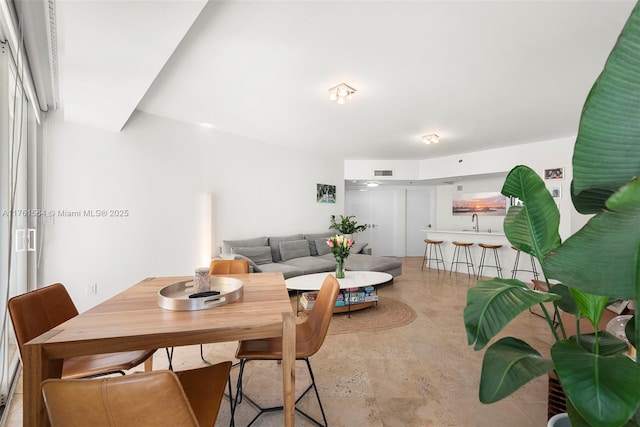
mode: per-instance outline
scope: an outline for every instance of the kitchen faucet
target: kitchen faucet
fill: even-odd
[[[479,226],[478,215],[474,213],[472,216],[472,223],[474,223],[474,224],[473,228],[475,232],[479,232]]]

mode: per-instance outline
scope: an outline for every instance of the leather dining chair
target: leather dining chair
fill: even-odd
[[[232,274],[237,274],[250,273],[249,261],[244,259],[232,260],[221,260],[215,259],[211,261],[210,266],[209,275]]]
[[[21,358],[22,358],[24,344],[79,314],[65,287],[60,282],[52,285],[19,295],[10,299],[8,303],[9,312],[15,333]],[[72,357],[64,360],[62,368],[62,378],[82,378],[119,373],[123,375],[125,370],[131,369],[144,362],[152,356],[156,349]]]
[[[305,394],[313,388],[322,414],[324,424],[319,422],[300,409],[296,407],[296,411],[318,425],[327,426],[326,416],[322,405],[309,359],[313,355],[320,349],[325,339],[333,314],[335,303],[339,290],[339,283],[333,275],[328,275],[322,285],[313,308],[305,321],[296,325],[296,360],[305,360],[311,379],[311,383],[296,401],[296,405]],[[282,409],[282,406],[267,408],[262,408],[253,400],[244,394],[242,381],[246,362],[253,360],[282,360],[282,337],[240,341],[236,353],[236,358],[240,359],[240,366],[234,408],[245,398],[260,411],[248,425],[253,424],[262,413]]]
[[[232,362],[223,362],[215,365],[175,373],[167,370],[139,373],[121,377],[108,377],[87,380],[75,379],[68,380],[50,379],[43,382],[42,390],[46,408],[52,427],[62,426],[123,427],[135,426],[140,427],[165,425],[203,427],[214,426]]]

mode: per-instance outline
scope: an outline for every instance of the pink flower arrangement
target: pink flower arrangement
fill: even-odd
[[[351,248],[354,242],[352,239],[348,239],[341,235],[331,236],[327,241],[327,245],[331,248],[331,251],[337,261],[342,261],[348,257]]]

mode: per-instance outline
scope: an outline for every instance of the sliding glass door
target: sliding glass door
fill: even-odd
[[[30,276],[29,262],[31,256],[35,255],[36,230],[37,212],[29,204],[29,164],[30,150],[34,145],[34,136],[35,124],[22,88],[20,75],[13,62],[8,49],[5,45],[0,44],[0,277],[0,308],[2,315],[2,326],[0,334],[0,401],[5,403],[19,364],[19,355],[7,310],[7,302],[10,297],[26,292],[29,288]]]

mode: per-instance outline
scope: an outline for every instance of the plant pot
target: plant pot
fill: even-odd
[[[561,413],[555,415],[548,420],[547,427],[571,427],[571,424],[567,413]]]

